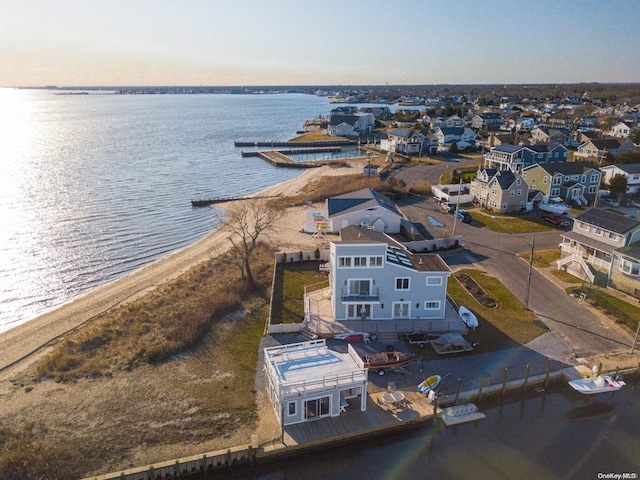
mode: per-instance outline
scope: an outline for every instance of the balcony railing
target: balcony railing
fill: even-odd
[[[341,300],[344,302],[375,302],[380,300],[379,288],[376,288],[374,292],[366,293],[352,293],[346,292],[346,294],[343,288],[341,291]]]

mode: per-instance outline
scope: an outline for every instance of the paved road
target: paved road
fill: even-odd
[[[559,231],[541,232],[520,235],[499,233],[474,225],[469,225],[456,221],[454,226],[454,216],[443,212],[431,199],[421,200],[414,198],[398,205],[411,221],[422,223],[434,238],[454,232],[463,236],[464,251],[453,254],[443,255],[443,259],[453,269],[465,267],[480,267],[497,278],[518,298],[524,303],[528,301],[528,306],[574,353],[577,358],[610,353],[629,352],[633,338],[620,328],[586,308],[539,272],[532,270],[529,284],[529,263],[515,254],[530,251],[533,241],[536,250],[556,249],[560,239]],[[430,171],[425,175],[424,166],[420,166],[423,180],[432,181],[428,176],[437,172]]]

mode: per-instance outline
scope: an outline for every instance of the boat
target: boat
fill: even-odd
[[[429,394],[430,391],[435,390],[442,380],[442,377],[439,375],[431,375],[418,385],[417,390],[421,393],[425,394]]]
[[[618,376],[614,377],[605,375],[600,375],[602,376],[591,377],[569,381],[569,385],[575,390],[583,394],[593,394],[611,392],[621,389],[626,383]]]
[[[379,375],[384,375],[386,369],[405,365],[414,360],[414,355],[415,354],[395,351],[391,351],[389,352],[385,352],[369,354],[363,356],[365,367],[371,370],[377,370]]]
[[[370,334],[365,332],[351,332],[345,333],[335,335],[333,339],[338,339],[348,343],[357,343],[361,342],[368,343],[370,340]]]
[[[564,203],[564,199],[554,196],[549,198],[547,202],[543,202],[538,205],[539,209],[545,211],[562,215],[570,212],[570,207]]]
[[[459,333],[447,333],[431,341],[431,345],[434,349],[436,353],[440,355],[445,354],[452,354],[472,351],[477,346],[476,342],[470,344]]]
[[[474,329],[478,327],[478,321],[476,316],[470,310],[463,306],[459,306],[459,315],[462,320],[468,328],[472,328]]]

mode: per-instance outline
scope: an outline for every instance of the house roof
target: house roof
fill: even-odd
[[[400,216],[401,214],[394,203],[385,196],[369,188],[359,190],[327,199],[327,205],[329,217],[354,211],[369,209],[379,206],[384,208]]]
[[[432,253],[426,253],[420,254],[410,252],[399,242],[384,233],[351,225],[340,230],[340,242],[335,243],[387,243],[386,262],[413,269],[419,271],[450,272],[450,269],[438,254]]]
[[[358,116],[354,115],[336,114],[338,115],[334,114],[330,116],[329,125],[335,126],[341,124],[346,123],[352,126],[356,124],[358,120]]]
[[[597,170],[597,167],[593,163],[586,161],[581,161],[577,162],[564,162],[541,164],[536,164],[552,175],[559,173],[563,175],[572,175],[581,174],[589,170]]]
[[[615,138],[608,138],[604,139],[593,139],[589,141],[599,150],[617,150],[621,145],[627,141],[627,139]]]
[[[504,143],[498,146],[497,146],[492,149],[501,152],[510,153],[514,153],[523,148],[522,146],[513,145],[508,143]]]
[[[623,164],[611,165],[601,168],[601,170],[610,170],[619,169],[623,171],[628,174],[635,174],[640,173],[640,163],[635,164]]]
[[[460,135],[464,134],[466,128],[462,127],[455,127],[439,126],[438,128],[443,134],[448,135]]]
[[[634,218],[628,217],[611,210],[596,208],[592,208],[577,216],[575,220],[580,221],[612,231],[620,234],[624,234],[636,228],[640,227],[640,221]]]
[[[495,177],[496,180],[500,186],[503,191],[508,188],[516,181],[516,177],[513,172],[509,171],[499,171]]]
[[[633,258],[635,260],[640,260],[640,242],[636,242],[628,246],[617,249],[616,252],[627,257]]]

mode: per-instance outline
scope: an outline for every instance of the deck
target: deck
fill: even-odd
[[[402,429],[407,422],[420,422],[430,420],[433,416],[433,406],[427,397],[416,392],[403,392],[405,396],[405,405],[396,407],[388,404],[380,405],[380,399],[384,391],[367,395],[367,410],[363,412],[358,410],[359,399],[350,399],[346,411],[335,417],[327,417],[314,421],[305,422],[284,427],[284,445],[289,446],[308,443],[316,443],[335,437],[353,436],[357,434],[364,436],[370,435],[382,429],[389,429],[396,425]],[[437,413],[441,413],[440,408]]]

